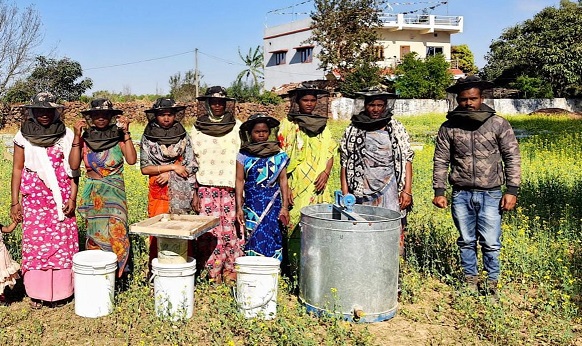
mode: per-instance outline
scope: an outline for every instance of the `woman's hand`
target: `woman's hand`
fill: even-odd
[[[288,209],[292,208],[294,204],[293,197],[294,199],[292,191],[289,187],[288,192],[287,204],[289,205]]]
[[[290,218],[288,208],[282,208],[279,215],[279,219],[283,225],[287,226],[289,224]]]
[[[76,202],[74,199],[70,199],[70,197],[65,204],[63,206],[63,210],[64,214],[68,217],[73,217],[75,213],[76,206]]]
[[[22,212],[21,204],[19,203],[16,204],[11,206],[11,208],[10,213],[12,222],[16,222],[17,223],[22,222],[23,219]]]
[[[318,176],[314,183],[316,193],[318,193],[322,192],[325,188],[329,178],[329,174],[324,170]]]
[[[74,135],[80,137],[85,127],[86,129],[87,125],[87,124],[85,120],[81,119],[74,124]]]
[[[412,194],[405,191],[401,191],[399,195],[399,205],[401,210],[407,209],[408,207],[412,205]]]
[[[180,164],[175,164],[173,168],[174,171],[180,176],[184,178],[187,178],[189,174],[186,169],[186,167]]]
[[[236,215],[237,220],[242,229],[246,228],[245,227],[245,220],[244,213],[242,209],[243,208],[237,208]]]
[[[117,126],[124,132],[128,132],[129,130],[129,124],[131,123],[130,119],[126,116],[119,116],[117,119]]]
[[[200,213],[201,206],[200,201],[197,190],[194,190],[193,197],[192,196],[191,206],[194,212],[198,214]]]
[[[169,172],[165,172],[160,174],[159,173],[156,177],[156,180],[155,180],[158,185],[162,186],[168,183],[170,177],[170,173]]]

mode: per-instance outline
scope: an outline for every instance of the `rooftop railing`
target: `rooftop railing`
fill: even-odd
[[[385,13],[380,16],[380,19],[385,26],[395,26],[412,25],[427,26],[432,25],[439,26],[462,27],[462,16],[447,16],[437,15],[415,14],[391,14]]]

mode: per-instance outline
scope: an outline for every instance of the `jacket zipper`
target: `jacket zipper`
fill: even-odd
[[[473,188],[476,188],[476,179],[475,158],[474,145],[475,147],[474,138],[474,131],[471,131],[471,151],[473,164],[472,167],[473,172],[472,177],[472,182]]]

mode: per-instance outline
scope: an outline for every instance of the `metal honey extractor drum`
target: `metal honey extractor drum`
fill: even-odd
[[[354,221],[339,212],[330,204],[320,204],[304,207],[301,211],[301,252],[299,285],[300,291],[300,298],[309,312],[341,314],[347,321],[376,322],[392,318],[397,310],[398,273],[399,269],[399,245],[401,221],[399,212],[378,207],[354,205],[352,211],[366,221]]]

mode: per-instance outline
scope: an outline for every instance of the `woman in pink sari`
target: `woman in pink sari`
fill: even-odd
[[[40,93],[33,98],[32,104],[24,106],[28,109],[27,115],[14,139],[14,150],[11,189],[12,195],[11,216],[14,221],[23,219],[22,254],[22,270],[26,292],[31,299],[31,307],[37,309],[42,307],[44,302],[50,302],[54,305],[67,300],[73,293],[72,257],[78,250],[78,232],[75,215],[77,188],[77,174],[71,170],[68,161],[74,136],[72,131],[66,127],[59,117],[63,106],[56,104],[54,96],[48,93]]]

